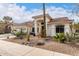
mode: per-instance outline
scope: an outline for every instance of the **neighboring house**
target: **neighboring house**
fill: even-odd
[[[46,35],[49,36],[55,36],[57,32],[58,33],[65,33],[63,34],[69,33],[70,35],[71,32],[70,23],[71,25],[73,21],[69,19],[66,17],[55,18],[51,18],[47,13],[46,16]],[[35,35],[37,35],[42,34],[42,30],[44,27],[44,23],[43,22],[44,20],[43,15],[40,15],[32,17],[36,20],[34,20],[34,25]]]
[[[32,30],[32,22],[25,22],[23,23],[19,23],[21,24],[14,23],[12,27],[12,31],[16,31],[14,32],[19,31],[22,29],[24,32],[31,32]]]

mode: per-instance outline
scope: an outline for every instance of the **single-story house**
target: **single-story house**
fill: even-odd
[[[49,36],[55,36],[57,32],[58,33],[65,33],[63,34],[69,33],[70,35],[71,31],[70,24],[72,24],[73,21],[66,17],[55,18],[51,17],[47,14],[46,15],[45,23],[46,21],[45,25],[46,23],[46,35]],[[44,20],[43,15],[38,15],[33,17],[34,21],[34,29],[35,35],[38,35],[42,33],[42,29],[44,28],[44,23],[43,22]]]
[[[13,23],[12,30],[13,32],[17,32],[21,30],[21,29],[25,32],[31,32],[32,30],[32,24],[33,24],[30,20],[29,22],[19,23],[21,24],[15,23]]]

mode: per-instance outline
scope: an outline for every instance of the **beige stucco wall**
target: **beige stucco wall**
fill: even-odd
[[[12,30],[17,30],[22,28],[27,30],[27,27],[25,26],[12,26]]]
[[[47,36],[55,36],[56,35],[55,26],[56,25],[48,25],[47,28]]]
[[[55,36],[56,34],[56,24],[51,24],[53,25],[48,25],[47,28],[47,36]],[[69,25],[70,24],[65,24],[64,27],[64,34],[69,33],[70,35],[71,31]]]
[[[36,35],[40,34],[41,30],[41,22],[37,22],[40,20],[43,20],[43,17],[39,18],[38,18],[34,20],[34,24],[35,32]],[[47,25],[49,20],[46,16],[46,35],[47,33]],[[39,31],[36,29],[39,28]],[[38,26],[38,24],[39,24],[39,25]]]
[[[71,31],[69,24],[65,24],[64,30],[65,28],[65,34],[68,33],[69,33],[70,35]]]
[[[48,24],[49,20],[50,19],[46,17],[46,32],[47,36],[55,36],[56,34],[56,25],[60,24],[58,25],[64,25],[64,32],[65,34],[68,33],[70,34],[71,32],[69,31],[71,31],[68,23],[66,24],[62,23],[64,24],[59,23],[57,24],[49,24],[51,25]],[[41,23],[36,21],[41,20],[43,20],[42,16],[41,18],[38,18],[34,20],[34,22],[35,34],[38,35],[41,31],[41,25],[38,26],[38,23]],[[37,27],[39,27],[39,31],[38,32]]]
[[[15,31],[20,31],[21,29],[25,29],[22,31],[26,32],[30,32],[29,33],[32,31],[32,27],[24,26],[12,26],[12,31],[17,30]]]

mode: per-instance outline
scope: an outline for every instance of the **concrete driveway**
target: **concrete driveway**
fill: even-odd
[[[64,54],[51,51],[38,48],[32,47],[27,46],[14,43],[1,40],[0,41],[0,55],[5,56],[70,56],[65,54]]]

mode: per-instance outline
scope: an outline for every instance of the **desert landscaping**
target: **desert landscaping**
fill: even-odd
[[[75,22],[74,20],[64,16],[63,18],[63,16],[61,17],[55,18],[51,16],[49,15],[51,14],[44,12],[46,11],[45,9],[45,5],[43,2],[43,14],[36,15],[31,17],[32,20],[33,18],[33,20],[21,23],[16,23],[12,20],[15,20],[10,16],[5,16],[1,19],[3,20],[0,20],[0,41],[1,39],[0,43],[1,41],[0,45],[1,44],[0,48],[1,46],[0,50],[0,54],[2,53],[4,56],[4,54],[7,55],[11,54],[11,55],[18,55],[19,53],[21,54],[22,52],[21,51],[19,52],[18,50],[21,49],[23,52],[23,54],[21,55],[36,55],[36,53],[38,51],[40,52],[38,53],[37,54],[38,55],[53,55],[51,54],[55,55],[56,54],[52,54],[55,52],[61,55],[68,55],[75,56],[79,56],[79,22]],[[8,54],[8,49],[11,49],[12,48],[12,50],[16,53],[12,54],[11,53],[13,52],[10,50]],[[30,53],[29,54],[26,54],[24,51],[25,51],[29,52],[27,51],[28,50],[29,50]],[[18,51],[18,52],[17,53],[14,51]],[[43,54],[41,53],[46,52]],[[21,46],[23,48],[20,48]],[[26,51],[25,48],[26,49],[28,49]],[[29,49],[33,49],[33,51],[32,50]],[[7,52],[4,52],[5,50]],[[50,52],[50,53],[47,52],[51,51]],[[32,53],[33,52],[34,52],[34,54]],[[1,52],[2,50],[3,52]],[[73,13],[72,14],[73,16]],[[5,48],[6,47],[8,48]],[[44,52],[41,52],[42,51]]]

